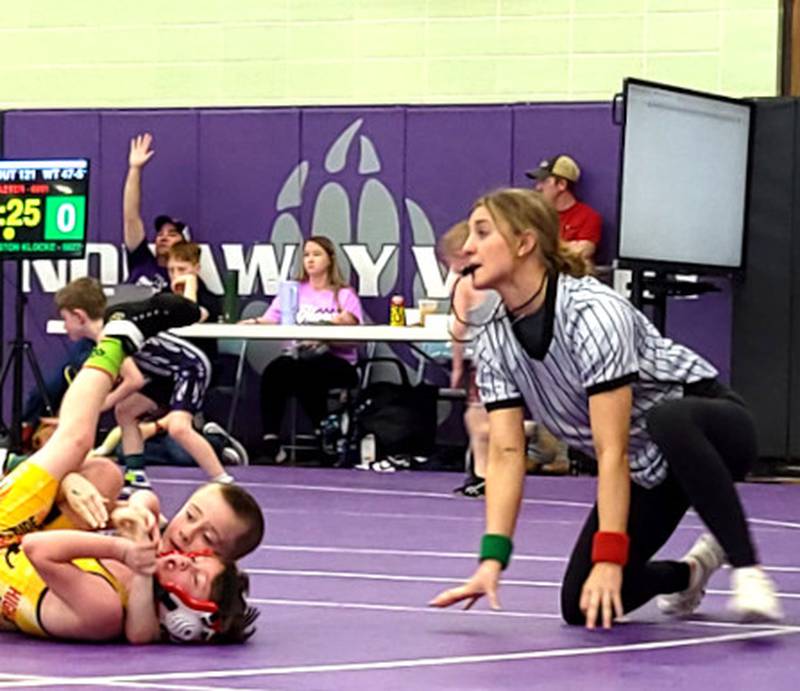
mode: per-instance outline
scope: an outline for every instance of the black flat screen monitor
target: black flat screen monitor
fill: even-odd
[[[634,79],[626,79],[624,93],[624,124],[620,184],[620,219],[618,256],[622,265],[701,273],[737,273],[743,270],[752,106],[747,102]]]
[[[85,254],[89,180],[89,161],[85,159],[60,159],[56,160],[0,160],[0,259],[75,258]]]

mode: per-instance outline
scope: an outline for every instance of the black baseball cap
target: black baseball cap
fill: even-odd
[[[166,224],[170,224],[174,226],[187,242],[191,240],[191,234],[189,228],[185,223],[166,214],[161,214],[156,217],[154,221],[154,227],[157,234]]]

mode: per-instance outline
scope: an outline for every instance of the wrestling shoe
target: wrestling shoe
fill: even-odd
[[[280,441],[276,435],[268,434],[263,437],[262,449],[263,453],[260,457],[256,459],[255,463],[261,465],[271,465],[280,464],[286,461],[288,456],[286,452],[282,447]]]
[[[173,293],[159,293],[146,300],[116,305],[106,310],[103,336],[121,339],[126,350],[130,352],[138,350],[146,339],[168,329],[193,324],[201,319],[201,311],[196,303]]]
[[[677,617],[685,617],[691,615],[699,606],[705,594],[706,585],[714,572],[723,566],[726,559],[723,549],[711,534],[702,534],[681,561],[689,565],[690,570],[689,587],[683,591],[659,596],[657,600],[657,606],[662,613]]]
[[[228,466],[235,465],[246,465],[237,451],[232,447],[227,446],[223,448],[219,453],[220,459],[224,465]]]
[[[461,486],[452,491],[456,494],[471,498],[480,498],[485,496],[485,479],[473,475]]]
[[[212,421],[205,424],[202,429],[203,435],[218,435],[224,438],[226,447],[222,450],[221,454],[224,459],[235,465],[249,465],[249,456],[246,448],[220,425]]]
[[[147,489],[151,489],[152,486],[146,473],[143,469],[127,469],[124,474],[124,485],[132,490]]]
[[[228,485],[235,484],[235,478],[226,472],[224,472],[219,475],[211,479],[211,483],[212,482],[224,485]]]
[[[0,467],[0,477],[10,474],[17,467],[29,457],[28,455],[14,453],[4,448],[0,450],[0,457],[2,460]]]
[[[736,614],[742,621],[751,622],[777,622],[783,620],[783,612],[772,580],[759,565],[733,569],[731,579],[733,594],[728,604],[728,609]]]

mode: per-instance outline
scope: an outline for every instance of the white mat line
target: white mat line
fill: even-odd
[[[443,609],[431,607],[351,602],[339,602],[316,600],[309,600],[270,598],[248,598],[249,603],[283,606],[318,608],[329,609],[346,609],[429,614],[439,616],[445,615],[490,616],[514,618],[547,619],[561,620],[561,616],[557,614],[524,612],[504,610],[497,611],[476,609],[466,610],[461,607],[456,607]]]
[[[794,566],[788,566],[766,565],[760,565],[764,570],[779,573],[800,573],[800,567]]]
[[[72,677],[64,677],[40,675],[31,673],[30,674],[22,673],[2,673],[0,676],[0,684],[9,683],[24,683],[30,681],[38,683],[46,682],[49,683],[60,683],[64,680],[69,681]]]
[[[368,518],[419,521],[447,521],[463,523],[474,523],[481,524],[486,521],[483,513],[473,516],[468,516],[453,514],[407,513],[389,512],[379,512],[361,511],[305,509],[278,509],[262,506],[262,511],[266,516],[275,515],[287,515],[310,516],[318,517],[321,513],[325,516],[339,516],[359,518]],[[583,524],[583,519],[565,520],[550,520],[523,514],[518,520],[518,524],[535,525],[554,525],[579,526]]]
[[[754,629],[773,630],[777,628],[788,631],[794,631],[800,634],[800,625],[748,622],[726,621],[691,619],[666,619],[667,623],[683,624],[703,627],[730,628],[750,630]],[[665,621],[656,621],[652,623],[657,626],[663,626]]]
[[[34,687],[38,687],[46,685],[60,686],[69,682],[69,679],[54,678],[51,680],[44,679],[30,675],[25,675],[25,678],[20,680],[16,680],[0,678],[0,688],[13,688]]]
[[[453,577],[423,576],[341,571],[332,571],[293,569],[246,568],[248,575],[283,576],[319,578],[333,578],[377,581],[439,583],[459,585],[465,578]],[[508,586],[560,588],[561,582],[524,580],[516,579],[503,579],[502,584]]]
[[[442,552],[434,550],[412,550],[368,548],[332,547],[304,545],[267,545],[259,546],[259,550],[285,552],[304,552],[330,554],[350,554],[424,557],[451,559],[465,559],[475,561],[477,552]],[[566,563],[569,557],[518,554],[514,553],[513,561]],[[800,566],[761,565],[764,570],[777,573],[800,573]]]
[[[733,594],[733,591],[728,589],[706,589],[706,595],[729,596]],[[800,593],[792,592],[785,592],[781,591],[776,593],[777,597],[783,599],[800,599]]]
[[[121,688],[132,688],[139,689],[143,688],[154,689],[161,689],[177,691],[255,691],[254,687],[235,687],[175,684],[135,681],[130,682],[120,681],[106,681],[96,685],[109,686]],[[259,685],[256,691],[270,691],[269,687]],[[277,691],[276,687],[273,691]]]
[[[459,616],[479,616],[558,620],[562,619],[561,614],[537,612],[524,612],[513,610],[500,610],[474,609],[466,610],[462,607],[442,608],[371,603],[273,598],[248,598],[248,602],[258,604],[280,606],[331,609],[349,609],[409,613],[420,613],[441,616],[449,614]],[[757,623],[726,621],[718,621],[665,618],[650,622],[626,619],[622,620],[625,624],[645,625],[658,627],[688,625],[714,628],[730,628],[748,630],[774,630],[778,628],[800,632],[800,626],[769,623]]]
[[[8,680],[0,679],[0,688],[33,688],[45,686],[53,686],[59,688],[65,686],[76,685],[74,678],[66,677],[48,677],[32,675],[18,675],[20,678],[16,680]],[[87,683],[93,685],[91,681]]]
[[[462,502],[466,500],[451,493],[410,490],[395,490],[353,487],[341,487],[321,485],[304,485],[284,483],[254,482],[244,482],[236,483],[243,487],[259,487],[271,489],[285,489],[329,493],[341,493],[386,496],[446,499],[452,502],[458,501]],[[593,507],[593,503],[581,502],[569,500],[523,499],[523,503],[532,504],[576,507],[584,509]],[[186,484],[198,486],[198,481],[169,478],[151,478],[151,482],[169,484]]]
[[[451,577],[420,575],[404,575],[368,572],[315,570],[307,569],[286,569],[258,568],[246,568],[248,575],[307,577],[312,578],[334,578],[360,580],[402,582],[441,583],[457,585],[463,582],[468,575]],[[561,581],[546,581],[522,579],[503,579],[500,584],[508,586],[552,588],[561,588]],[[778,597],[785,599],[800,599],[800,593],[790,592],[779,592]],[[707,589],[706,594],[721,595],[732,595],[732,590],[712,589]]]
[[[179,691],[248,691],[248,688],[238,687],[212,686],[185,684],[174,684],[153,682],[131,681],[115,681],[104,678],[96,681],[88,678],[44,678],[40,677],[25,680],[4,682],[0,679],[0,688],[35,688],[45,686],[55,686],[59,688],[79,685],[83,687],[94,686],[105,688],[109,687],[126,688],[139,688],[161,689]],[[270,691],[268,688],[260,685],[258,691]]]
[[[441,667],[492,662],[504,662],[589,656],[603,654],[640,652],[714,644],[795,634],[796,630],[777,627],[772,630],[762,630],[695,638],[613,645],[472,655],[388,660],[367,662],[340,663],[247,669],[210,670],[101,677],[73,678],[69,685],[87,682],[91,684],[198,679],[231,678],[360,671],[406,669],[417,669],[425,667]]]
[[[393,490],[366,488],[338,487],[311,485],[301,485],[285,483],[255,482],[240,482],[241,487],[256,487],[288,489],[306,491],[365,494],[389,496],[419,497],[445,499],[452,501],[463,501],[465,500],[450,493],[428,492],[409,490]],[[582,502],[570,500],[532,499],[523,498],[522,503],[527,504],[589,508],[593,506],[594,502]],[[748,518],[748,523],[773,527],[800,529],[800,522],[787,521],[762,518]],[[174,484],[187,484],[195,486],[199,484],[197,480],[187,480],[171,478],[150,479],[155,483]],[[691,510],[687,516],[697,516]]]
[[[800,523],[797,522],[758,518],[747,518],[748,522],[752,524],[769,526],[770,527],[775,527],[795,529],[800,529]]]
[[[339,671],[357,671],[422,666],[438,666],[555,657],[559,657],[658,649],[718,643],[724,641],[783,635],[800,632],[800,627],[777,627],[765,624],[742,624],[730,622],[713,622],[687,621],[682,623],[699,626],[745,628],[751,630],[741,634],[613,646],[485,655],[451,658],[441,658],[363,663],[348,663],[297,667],[198,672],[190,673],[167,673],[118,677],[93,677],[69,678],[6,674],[1,676],[18,677],[18,681],[0,682],[0,688],[35,687],[56,684],[65,686],[80,685],[108,685],[118,687],[160,688],[188,691],[241,691],[241,687],[225,687],[158,683],[158,679],[218,678],[222,676],[260,676]],[[300,605],[303,601],[277,601],[265,599],[255,601],[261,603]],[[529,617],[559,618],[555,615],[519,613]],[[366,607],[360,603],[339,603],[339,606]],[[311,606],[331,606],[330,603],[316,603],[309,601]],[[485,613],[480,611],[461,612],[470,616]],[[395,608],[394,606],[370,606],[378,609]],[[497,617],[503,612],[484,612]],[[445,612],[426,608],[424,612]]]
[[[265,516],[275,515],[280,516],[294,515],[299,516],[319,516],[322,512],[326,516],[336,516],[360,518],[369,518],[412,521],[448,521],[453,522],[482,524],[486,521],[483,513],[473,516],[469,516],[454,514],[446,514],[382,512],[336,510],[302,509],[277,509],[273,507],[260,506]],[[582,526],[585,519],[581,517],[573,520],[542,518],[534,514],[522,512],[517,521],[517,525],[536,526],[556,525],[561,526]],[[676,526],[675,532],[684,531],[691,531],[695,533],[707,532],[707,528],[701,523],[690,519]],[[754,526],[753,531],[758,533],[775,532],[779,530],[779,526]]]
[[[287,552],[296,552],[361,554],[366,555],[407,556],[432,557],[438,557],[452,559],[467,559],[475,561],[477,559],[476,552],[441,552],[433,550],[413,550],[366,548],[346,548],[304,545],[260,545],[259,550]],[[567,561],[566,557],[525,555],[515,554],[513,559],[522,561],[553,562],[563,563]]]

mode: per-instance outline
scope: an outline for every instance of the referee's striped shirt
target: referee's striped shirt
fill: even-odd
[[[645,419],[648,412],[661,402],[682,397],[684,384],[715,378],[718,372],[711,364],[687,348],[661,336],[652,324],[627,299],[592,277],[576,278],[561,273],[555,281],[551,275],[543,313],[545,338],[550,341],[542,360],[528,357],[512,331],[511,320],[503,311],[481,333],[476,344],[477,382],[482,399],[488,410],[526,405],[531,415],[573,447],[595,457],[590,425],[588,399],[590,395],[631,383],[633,390],[633,402],[628,453],[632,480],[645,487],[653,487],[664,480],[667,474],[666,459],[647,433]]]

